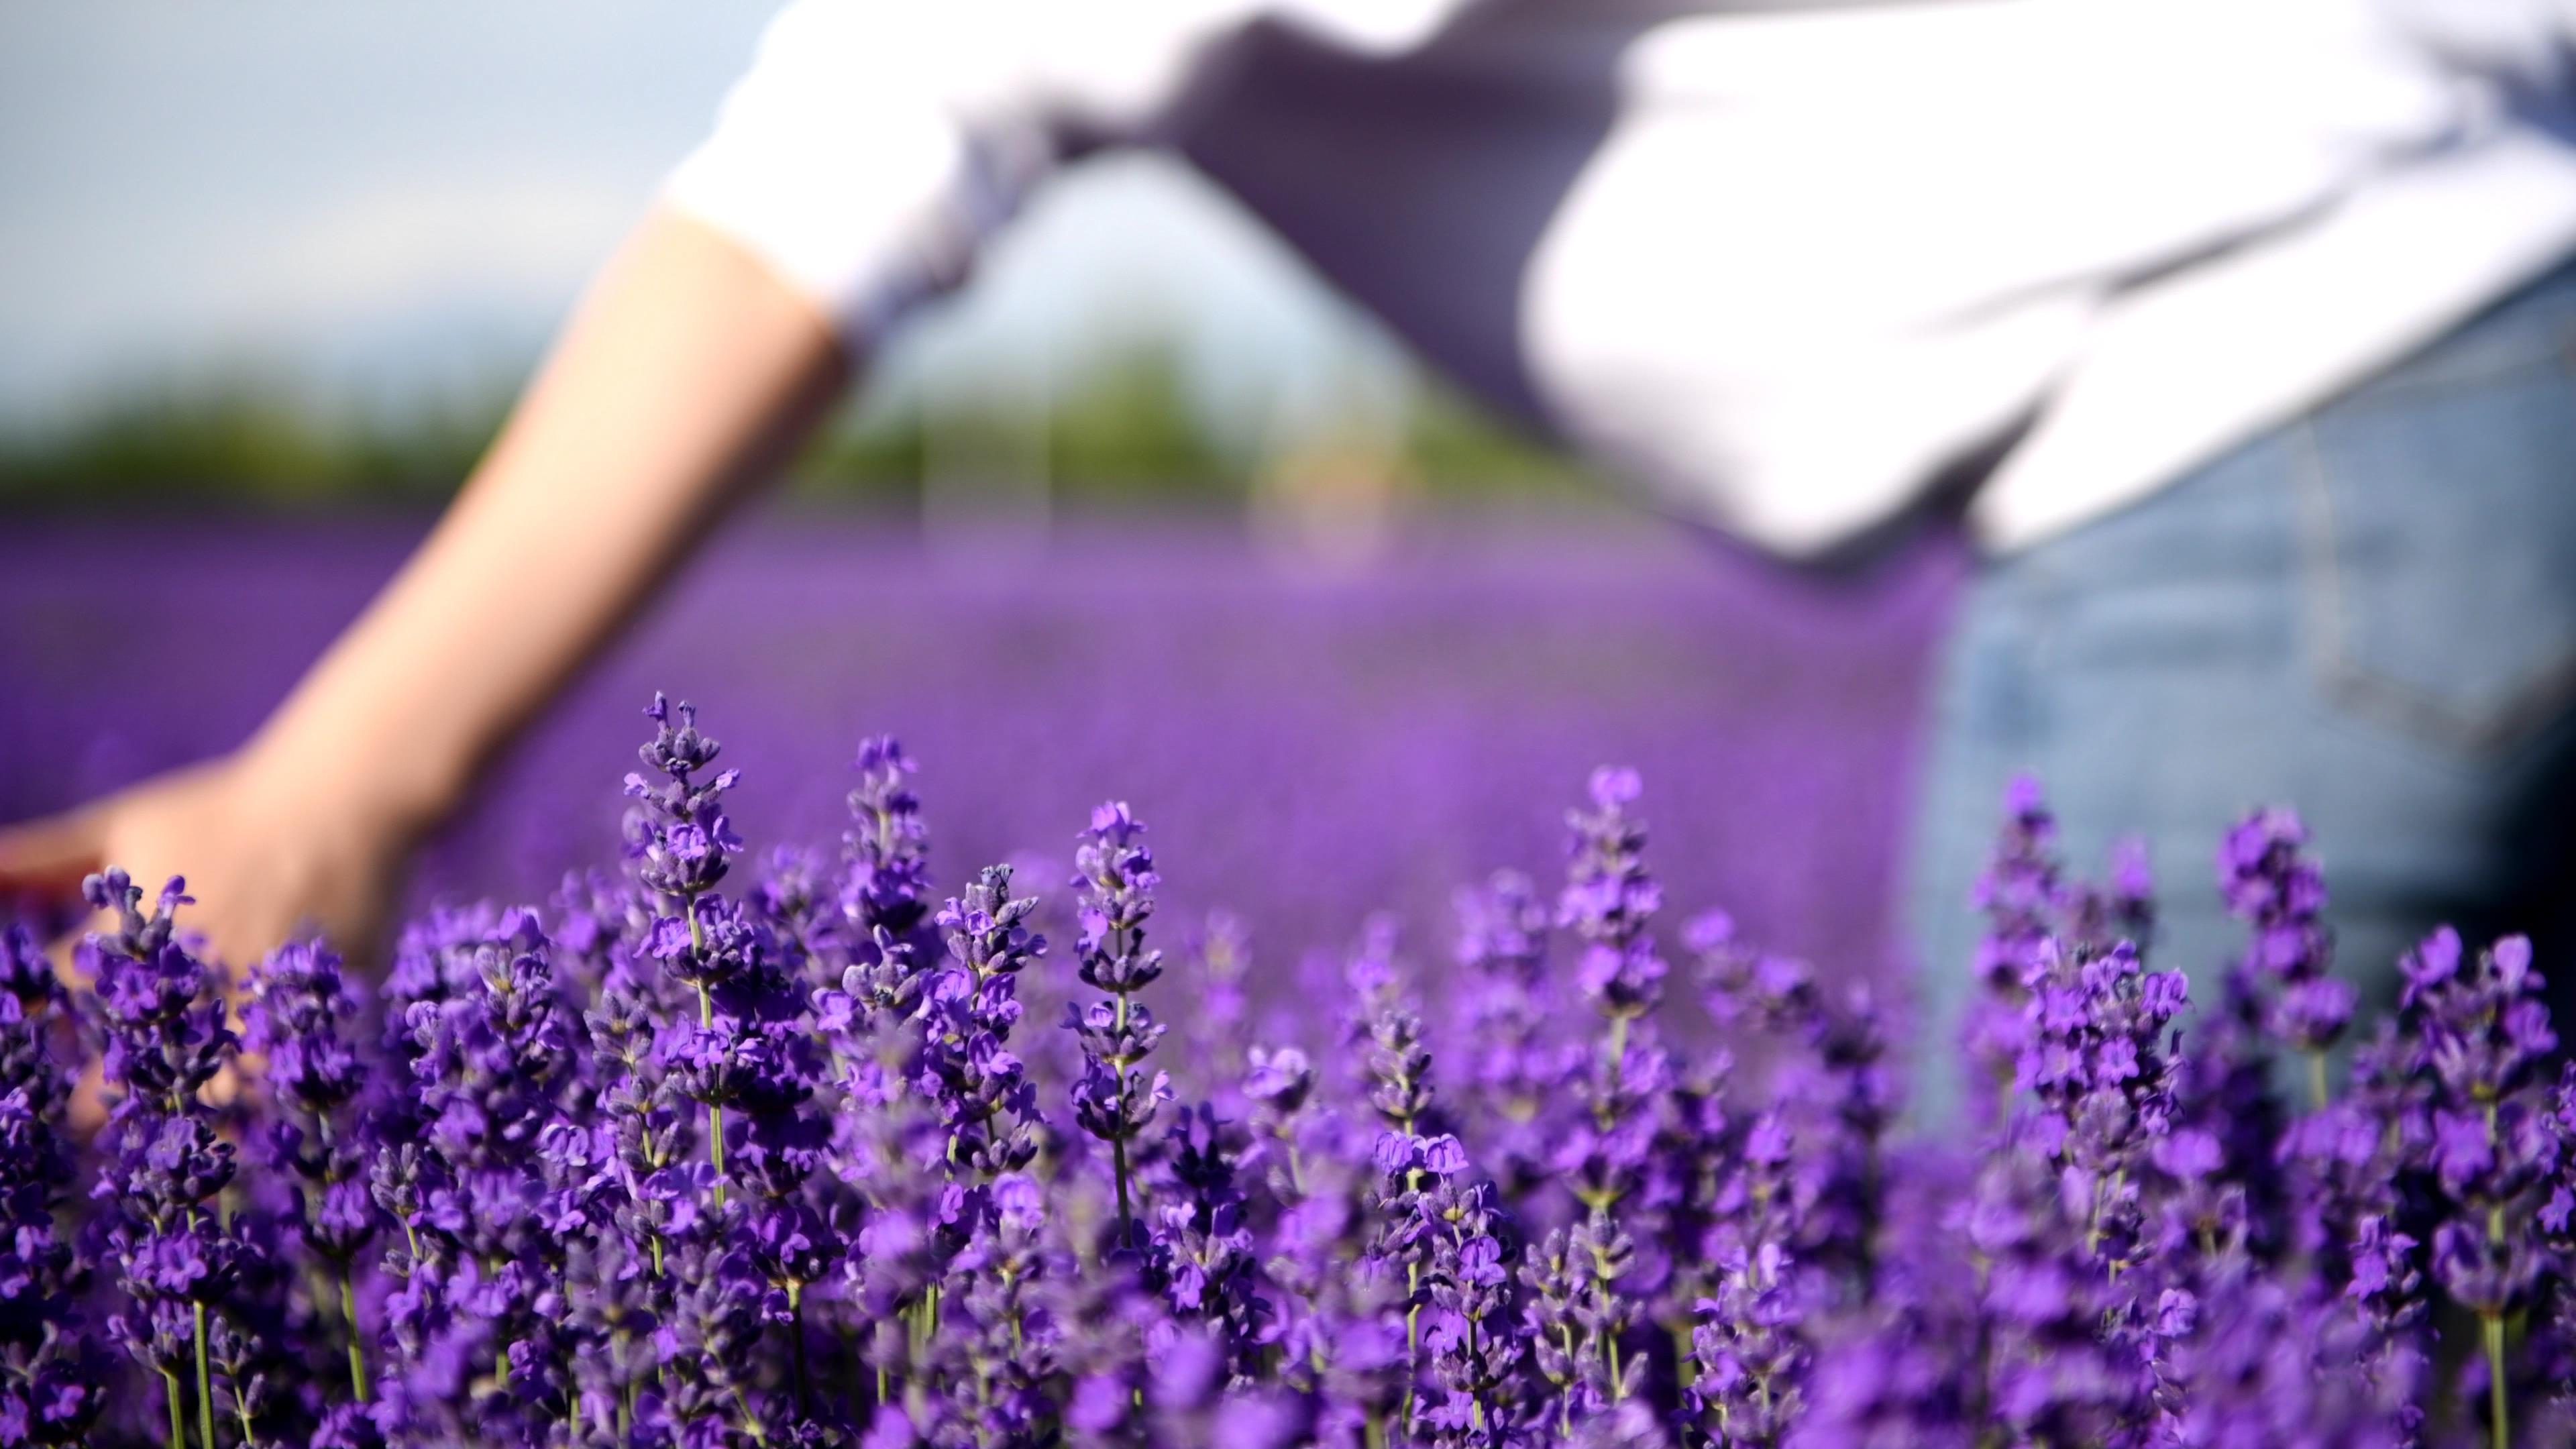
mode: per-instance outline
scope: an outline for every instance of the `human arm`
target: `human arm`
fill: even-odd
[[[189,917],[221,957],[245,961],[307,924],[362,953],[376,942],[402,864],[414,843],[452,809],[484,763],[610,637],[729,500],[784,459],[838,393],[850,371],[849,352],[815,303],[718,230],[666,207],[650,214],[603,269],[494,444],[428,539],[246,744],[230,755],[146,782],[61,817],[0,831],[0,894],[68,895],[84,873],[114,862],[146,881],[184,873],[200,903]]]

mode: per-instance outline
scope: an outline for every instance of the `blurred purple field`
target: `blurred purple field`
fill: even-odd
[[[418,886],[423,897],[544,894],[567,867],[609,859],[644,704],[656,687],[694,700],[745,776],[736,816],[751,845],[837,840],[852,746],[863,733],[896,732],[918,759],[940,881],[953,887],[974,864],[1032,850],[1060,862],[1096,800],[1127,798],[1155,830],[1168,914],[1185,922],[1220,904],[1245,919],[1257,957],[1276,963],[1350,942],[1371,909],[1404,911],[1417,958],[1445,956],[1450,889],[1505,864],[1551,878],[1560,865],[1564,813],[1595,763],[1628,762],[1644,773],[1655,860],[1678,906],[1726,905],[1759,938],[1839,971],[1883,966],[1927,655],[1961,566],[1955,549],[1928,543],[1853,581],[1808,580],[1660,526],[1582,518],[1431,519],[1363,569],[1328,572],[1278,561],[1226,524],[1067,525],[1044,547],[928,547],[911,531],[771,513],[737,524],[516,749],[432,851]],[[0,818],[39,812],[237,743],[399,560],[419,526],[386,522],[32,523],[14,520],[0,541]]]

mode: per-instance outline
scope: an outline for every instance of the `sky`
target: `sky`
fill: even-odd
[[[522,372],[598,262],[648,204],[661,177],[707,127],[726,86],[748,59],[772,0],[261,0],[16,0],[0,5],[0,426],[63,417],[118,392],[246,379],[379,403],[477,394]],[[1391,344],[1319,287],[1296,260],[1204,181],[1161,158],[1120,157],[1082,167],[1044,193],[986,260],[976,281],[907,340],[879,386],[1033,386],[1104,347],[1149,336],[1176,347],[1208,407],[1238,421],[1377,390],[1403,370]]]

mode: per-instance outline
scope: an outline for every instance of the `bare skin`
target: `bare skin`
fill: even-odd
[[[296,932],[318,929],[359,960],[375,958],[413,846],[453,810],[479,770],[629,618],[728,504],[785,461],[844,388],[852,367],[826,318],[738,246],[688,217],[660,211],[642,222],[592,285],[503,430],[435,530],[248,742],[232,754],[161,776],[63,815],[0,830],[0,897],[74,898],[82,875],[114,863],[148,886],[184,874],[198,903],[186,917],[220,961],[248,963]]]

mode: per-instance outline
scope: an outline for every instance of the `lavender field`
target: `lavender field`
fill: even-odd
[[[2446,926],[2405,955],[2403,1003],[2336,1065],[2359,998],[2332,969],[2325,880],[2294,812],[2258,809],[2225,834],[2220,886],[2251,943],[2195,1023],[2187,975],[2149,964],[2149,883],[2071,875],[2039,787],[2015,785],[1976,893],[1984,923],[1964,1069],[1985,1091],[1963,1131],[1903,1132],[1902,1006],[1752,943],[1726,911],[1668,915],[1631,769],[1595,768],[1565,822],[1562,886],[1507,872],[1465,895],[1449,969],[1415,969],[1381,927],[1255,1020],[1240,951],[1167,931],[1160,852],[1127,803],[1093,806],[1050,903],[995,864],[934,906],[916,764],[883,736],[856,749],[847,847],[755,865],[732,817],[741,774],[698,710],[652,697],[617,870],[585,874],[548,908],[438,907],[410,923],[380,984],[353,979],[326,945],[290,942],[232,979],[191,953],[178,881],[152,895],[112,868],[82,886],[113,924],[79,945],[80,990],[67,990],[23,923],[0,938],[0,1443],[314,1449],[1896,1449],[2504,1448],[2576,1441],[2576,1065],[2563,1067],[2527,937],[2474,946]],[[84,1132],[74,1089],[95,1049],[105,1124]]]
[[[613,840],[640,704],[658,688],[705,703],[746,775],[735,813],[752,845],[836,840],[856,741],[892,731],[919,760],[943,880],[1022,851],[1060,863],[1096,801],[1124,797],[1155,822],[1174,921],[1232,907],[1264,961],[1344,949],[1369,910],[1403,911],[1425,959],[1445,954],[1449,891],[1501,864],[1548,876],[1559,867],[1564,810],[1596,763],[1638,767],[1661,868],[1678,903],[1727,906],[1761,939],[1839,970],[1884,966],[1917,703],[1959,558],[1936,545],[1847,584],[1800,579],[1671,530],[1592,518],[1466,518],[1425,524],[1365,568],[1332,572],[1274,559],[1222,524],[1066,525],[1046,547],[925,545],[913,532],[843,520],[769,515],[738,524],[518,748],[425,864],[423,897],[542,896],[566,867],[603,859]],[[0,817],[47,810],[239,741],[403,555],[418,525],[381,522],[18,523],[0,535]]]

